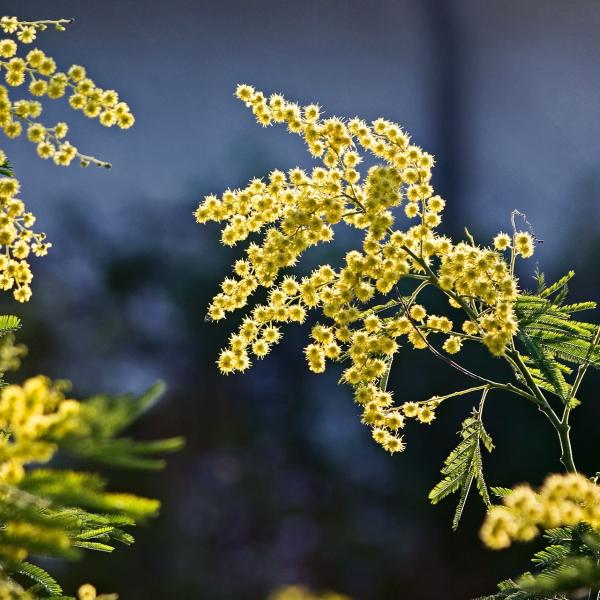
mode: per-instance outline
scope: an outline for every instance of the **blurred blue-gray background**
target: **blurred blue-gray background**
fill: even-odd
[[[46,111],[47,122],[69,118],[72,141],[83,151],[113,162],[113,170],[61,169],[37,159],[34,148],[24,140],[2,143],[23,183],[23,195],[54,246],[48,257],[36,261],[33,299],[26,307],[4,300],[1,308],[23,316],[25,324],[19,338],[31,347],[24,372],[70,378],[79,397],[99,391],[139,391],[160,377],[170,385],[165,401],[134,430],[141,437],[185,434],[189,445],[158,475],[109,472],[116,486],[163,498],[161,519],[138,532],[138,545],[110,556],[93,556],[63,574],[71,588],[87,580],[126,599],[263,599],[275,585],[296,582],[347,593],[357,600],[468,598],[492,591],[495,582],[523,570],[533,547],[517,547],[501,554],[483,550],[476,534],[484,512],[474,496],[459,532],[450,532],[452,502],[432,508],[425,498],[470,406],[469,398],[442,411],[434,425],[407,428],[408,451],[392,459],[370,441],[348,391],[336,385],[336,376],[309,376],[300,354],[305,331],[293,330],[283,345],[247,375],[224,379],[213,362],[230,328],[204,322],[205,307],[237,253],[219,246],[216,226],[196,226],[192,213],[203,195],[244,184],[250,177],[309,163],[300,141],[279,129],[261,129],[232,94],[238,81],[303,102],[318,101],[329,114],[396,119],[412,134],[414,141],[437,156],[434,184],[447,201],[446,231],[460,236],[465,224],[481,241],[509,226],[510,210],[524,211],[542,240],[535,259],[551,278],[574,266],[573,298],[599,298],[600,138],[600,4],[595,0],[489,0],[191,1],[2,0],[2,13],[28,19],[75,17],[66,33],[45,32],[37,42],[65,68],[74,62],[84,64],[99,86],[116,88],[131,105],[138,122],[127,132],[104,129],[56,102]],[[490,483],[509,486],[525,479],[538,484],[547,472],[559,470],[557,442],[539,412],[500,394],[489,401],[489,427],[498,448],[487,461]],[[421,399],[461,386],[461,378],[423,353],[405,353],[393,374],[393,386],[400,399]],[[575,413],[575,451],[580,469],[593,474],[600,466],[596,425],[600,412],[590,377],[587,403]],[[533,262],[522,280],[529,285]]]

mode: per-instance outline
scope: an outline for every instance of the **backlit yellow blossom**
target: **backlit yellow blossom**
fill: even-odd
[[[17,179],[10,177],[1,177],[0,182],[0,288],[6,291],[13,290],[13,294],[16,300],[23,302],[29,300],[31,293],[31,283],[33,276],[27,259],[32,254],[36,256],[44,256],[52,245],[45,240],[45,233],[34,233],[31,228],[35,222],[35,218],[31,213],[26,212],[24,202],[18,198],[20,185]]]
[[[237,86],[236,95],[253,113],[259,125],[283,124],[289,132],[301,136],[316,164],[310,169],[273,170],[266,179],[254,179],[240,189],[227,189],[221,196],[207,195],[194,213],[198,223],[213,221],[221,224],[221,241],[226,246],[244,245],[243,257],[237,260],[208,308],[208,318],[219,321],[235,310],[246,307],[257,290],[265,287],[267,300],[250,308],[238,332],[217,359],[222,373],[247,370],[254,358],[263,358],[282,335],[268,337],[269,330],[293,322],[302,322],[313,308],[321,315],[304,353],[310,371],[324,373],[329,361],[344,363],[341,380],[354,388],[354,397],[362,412],[362,422],[371,427],[374,439],[392,453],[405,448],[399,433],[407,416],[431,424],[438,402],[404,404],[401,412],[386,388],[387,377],[400,348],[429,349],[441,344],[441,353],[457,354],[467,340],[483,343],[493,355],[502,355],[518,329],[513,308],[518,288],[510,261],[502,254],[512,243],[499,233],[492,248],[480,247],[471,241],[455,243],[439,232],[445,203],[431,185],[434,158],[413,143],[399,125],[381,118],[370,123],[358,118],[323,117],[318,104],[301,106],[276,93],[268,96],[246,84]],[[335,265],[324,264],[301,276],[290,272],[309,248],[332,242],[338,229],[344,226],[357,230],[361,241]],[[466,310],[467,316],[458,332],[449,316],[429,314],[420,294],[430,286],[446,295],[452,308]],[[516,253],[526,258],[532,252],[522,234],[515,238]],[[414,290],[405,297],[399,286]],[[361,169],[366,157],[370,166]]]
[[[524,232],[517,232],[514,239],[514,243],[516,252],[525,258],[531,257],[534,252],[534,242],[533,237],[530,233]]]
[[[600,530],[600,486],[578,473],[550,475],[537,493],[527,485],[517,486],[509,493],[503,497],[503,505],[494,507],[488,512],[480,533],[483,542],[492,549],[502,549],[510,546],[513,541],[528,541],[536,537],[541,530],[565,526],[572,526],[582,522],[588,523],[593,528]]]
[[[61,31],[70,20],[22,22],[15,17],[1,17],[0,29],[9,35],[16,34],[17,40],[9,38],[0,40],[0,72],[6,85],[0,84],[0,128],[8,138],[13,139],[24,134],[35,146],[38,156],[43,159],[51,159],[56,165],[67,166],[77,160],[81,166],[96,165],[110,168],[109,163],[81,153],[66,137],[69,129],[66,122],[58,122],[53,126],[45,125],[39,120],[44,107],[41,101],[46,98],[57,99],[67,95],[71,106],[92,118],[98,118],[102,124],[109,127],[115,125],[123,129],[131,127],[135,121],[126,102],[120,101],[118,93],[111,89],[102,89],[88,76],[84,67],[74,64],[65,72],[59,71],[56,61],[38,48],[28,49],[20,55],[19,49],[33,40],[38,33],[52,27]],[[27,302],[31,296],[32,275],[28,261],[30,255],[44,256],[52,245],[45,241],[45,235],[31,231],[35,217],[26,211],[23,202],[18,197],[19,187],[4,152],[0,151],[0,289],[12,292],[18,302]],[[32,99],[13,99],[10,87],[18,87],[26,84]],[[304,317],[294,310],[294,320],[301,321]],[[235,366],[244,367],[244,361],[237,360]]]
[[[501,232],[495,236],[493,242],[494,246],[496,250],[503,251],[511,247],[511,237],[505,233]]]
[[[430,406],[424,405],[419,408],[416,416],[417,420],[423,423],[428,424],[432,422],[435,418],[435,412]]]
[[[443,347],[446,352],[450,354],[457,354],[460,350],[462,345],[462,341],[460,337],[455,336],[451,336],[444,342]]]
[[[13,39],[0,40],[0,73],[4,72],[4,80],[7,85],[0,85],[0,127],[9,138],[17,138],[25,129],[28,139],[36,144],[39,156],[46,159],[53,158],[56,165],[69,166],[76,158],[83,167],[92,164],[108,168],[110,164],[79,152],[76,146],[64,139],[66,133],[60,124],[50,127],[38,121],[43,109],[41,102],[37,100],[12,100],[8,88],[26,85],[30,94],[36,98],[58,99],[67,96],[70,107],[91,118],[98,119],[101,124],[107,127],[117,126],[122,129],[128,129],[136,122],[127,103],[119,100],[118,92],[101,88],[87,75],[85,68],[79,65],[73,65],[65,72],[59,71],[55,60],[37,48],[27,51],[22,57],[17,55],[20,44]],[[15,34],[21,44],[28,44],[36,38],[36,33],[52,26],[62,31],[68,20],[27,22],[5,17],[0,22],[0,27],[8,34]],[[32,127],[36,134],[31,136]]]
[[[64,382],[54,383],[44,376],[38,376],[29,379],[21,385],[10,385],[0,390],[0,430],[5,431],[0,437],[0,483],[16,484],[23,478],[25,464],[32,462],[46,462],[51,459],[56,449],[51,440],[53,435],[71,426],[73,421],[72,417],[79,411],[79,402],[66,399],[64,393],[66,386]]]
[[[0,41],[0,58],[12,58],[16,54],[17,48],[17,44],[11,39],[4,39]]]

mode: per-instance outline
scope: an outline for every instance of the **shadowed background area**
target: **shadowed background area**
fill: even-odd
[[[263,599],[275,585],[297,582],[347,593],[357,600],[468,598],[492,591],[496,581],[521,571],[533,547],[516,547],[500,555],[483,550],[476,534],[484,512],[474,495],[458,533],[450,532],[453,501],[432,508],[425,498],[474,398],[463,398],[441,411],[433,425],[406,428],[407,452],[390,458],[372,442],[347,389],[337,386],[335,369],[325,376],[309,375],[301,355],[306,330],[293,327],[275,352],[244,376],[220,377],[214,362],[233,325],[205,323],[205,308],[238,252],[219,246],[217,227],[195,225],[192,213],[202,197],[279,169],[310,165],[301,142],[280,128],[261,129],[232,94],[238,81],[303,102],[318,101],[328,113],[399,121],[418,144],[437,156],[434,185],[447,202],[446,232],[461,235],[464,224],[482,242],[509,225],[510,211],[517,208],[527,215],[542,243],[535,257],[550,279],[574,266],[573,299],[599,299],[600,272],[597,268],[600,173],[598,165],[600,79],[600,6],[595,0],[565,1],[387,0],[221,1],[113,2],[31,0],[0,3],[1,13],[27,19],[74,17],[76,21],[65,33],[45,32],[38,42],[64,69],[74,62],[84,64],[99,86],[118,89],[138,118],[131,131],[107,130],[54,102],[46,122],[69,118],[72,141],[83,151],[114,162],[113,170],[61,169],[37,159],[33,146],[24,140],[3,144],[23,184],[23,196],[55,246],[47,258],[36,261],[33,299],[24,307],[3,299],[2,310],[22,315],[25,324],[18,338],[31,348],[22,375],[41,372],[71,379],[80,398],[99,391],[140,391],[160,377],[170,386],[163,403],[135,429],[140,438],[184,434],[189,444],[160,475],[108,471],[116,487],[158,496],[165,502],[160,519],[138,532],[135,548],[108,556],[91,556],[62,575],[71,588],[86,580],[127,600],[140,598]],[[559,469],[557,440],[539,412],[509,397],[494,394],[487,403],[487,422],[498,448],[486,463],[491,484],[539,483],[546,473]],[[425,353],[404,352],[393,370],[391,387],[399,400],[422,399],[465,385],[460,376]],[[589,401],[574,414],[576,461],[586,473],[599,469],[593,376],[582,394]],[[481,367],[503,376],[494,361],[484,356]],[[528,286],[534,264],[531,260],[522,280]]]

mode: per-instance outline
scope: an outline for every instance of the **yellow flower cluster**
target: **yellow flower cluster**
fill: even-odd
[[[309,589],[303,586],[297,585],[292,585],[278,589],[269,596],[269,600],[351,600],[348,596],[343,595],[333,592],[325,592],[320,594],[313,592]]]
[[[239,85],[235,94],[251,109],[261,126],[283,122],[289,131],[303,137],[310,154],[323,163],[310,170],[273,171],[266,181],[255,179],[242,189],[228,190],[220,197],[208,195],[194,213],[198,223],[222,222],[221,243],[231,246],[250,239],[243,257],[235,262],[232,276],[225,279],[209,307],[207,316],[216,321],[247,305],[252,294],[261,287],[268,289],[268,301],[254,306],[219,357],[218,366],[224,374],[248,369],[253,358],[262,359],[281,337],[280,326],[289,322],[303,323],[311,309],[319,309],[329,322],[316,324],[304,353],[311,372],[323,373],[327,361],[348,362],[341,379],[354,387],[356,401],[363,409],[363,422],[372,427],[373,437],[392,453],[405,448],[399,433],[404,418],[384,385],[402,336],[413,349],[431,348],[430,334],[445,335],[442,346],[447,355],[459,352],[465,339],[484,343],[494,355],[501,355],[517,329],[512,306],[518,289],[513,272],[514,255],[531,256],[534,238],[520,231],[503,246],[511,251],[510,266],[499,249],[481,249],[474,244],[456,243],[437,232],[446,202],[431,187],[433,157],[410,142],[408,135],[396,124],[381,118],[369,123],[359,119],[321,118],[319,105],[298,106],[276,93],[268,97],[248,85]],[[335,229],[343,224],[359,231],[361,238],[360,248],[347,252],[338,268],[325,263],[302,278],[283,271],[296,265],[308,248],[333,241]],[[461,331],[454,331],[452,321],[447,316],[431,315],[417,300],[422,290],[431,285],[445,293],[453,307],[466,310],[468,318]],[[396,289],[400,281],[414,281],[417,286],[410,298],[404,299]],[[359,168],[365,156],[381,163],[370,166],[363,178]],[[434,417],[430,407],[422,406],[418,419],[429,423]],[[378,298],[392,296],[385,304],[375,305]],[[396,224],[406,218],[406,226]]]
[[[4,33],[11,34],[15,34],[20,41],[27,44],[30,43],[36,39],[38,31],[44,31],[50,26],[54,27],[57,31],[64,31],[66,25],[73,21],[67,19],[34,21],[21,21],[16,17],[3,16],[0,20],[0,27]]]
[[[540,530],[564,526],[572,526],[585,521],[594,528],[600,529],[600,486],[580,474],[571,473],[550,475],[537,493],[527,485],[517,486],[503,498],[503,505],[495,506],[488,512],[480,533],[482,541],[491,549],[502,549],[511,545],[512,541],[528,541],[537,536]]]
[[[403,403],[401,407],[402,411],[406,418],[413,418],[421,423],[428,424],[432,423],[436,419],[435,411],[443,400],[453,395],[452,393],[444,397],[433,397],[428,400],[417,402],[411,401]]]
[[[10,87],[17,87],[27,84],[29,93],[34,97],[58,99],[67,95],[70,106],[90,118],[98,119],[101,124],[107,127],[117,126],[124,130],[130,128],[135,120],[127,103],[120,101],[117,91],[99,88],[88,76],[83,66],[73,65],[65,72],[58,71],[55,60],[39,49],[30,50],[24,57],[17,57],[18,45],[12,38],[0,40],[0,71],[4,71],[5,82]],[[57,165],[69,166],[76,157],[82,166],[94,165],[106,167],[110,164],[79,152],[75,146],[65,139],[68,132],[68,124],[61,122],[50,128],[38,121],[43,109],[41,101],[24,99],[12,101],[7,87],[0,84],[0,127],[9,138],[15,138],[25,132],[29,140],[36,145],[38,155],[44,159],[52,158]],[[20,24],[6,19],[0,23],[5,32],[24,31]],[[35,23],[23,26],[35,30]]]
[[[439,271],[439,282],[442,289],[455,291],[459,295],[473,308],[473,312],[479,315],[478,320],[469,320],[463,323],[462,330],[469,335],[476,335],[480,333],[483,342],[492,354],[501,355],[518,328],[513,309],[517,294],[516,282],[506,262],[499,252],[489,249],[482,249],[466,243],[459,243],[447,254],[442,256]]]
[[[30,283],[33,277],[27,259],[31,253],[37,256],[45,256],[51,244],[45,241],[45,233],[34,233],[31,228],[35,222],[35,217],[30,213],[25,211],[25,204],[17,197],[20,187],[18,180],[11,177],[1,177],[0,182],[0,289],[7,291],[11,289],[16,300],[23,302],[29,300],[31,293]]]
[[[0,483],[9,484],[16,484],[24,477],[24,465],[31,462],[46,462],[51,459],[56,450],[55,444],[48,440],[52,436],[66,433],[75,423],[73,416],[78,414],[80,405],[77,401],[66,399],[64,393],[67,387],[65,382],[53,382],[44,376],[37,376],[27,380],[21,385],[10,385],[0,390]]]
[[[109,163],[81,153],[66,139],[69,129],[67,123],[61,121],[50,128],[39,121],[43,108],[41,97],[56,99],[69,95],[69,103],[73,109],[80,110],[88,117],[98,119],[102,125],[109,127],[115,125],[125,130],[133,125],[134,119],[128,105],[120,100],[117,91],[99,88],[87,75],[85,68],[74,64],[65,72],[58,71],[55,60],[39,49],[32,49],[22,57],[18,56],[19,44],[13,38],[0,39],[0,73],[4,73],[5,86],[0,84],[0,127],[7,137],[16,138],[24,134],[36,147],[39,157],[53,160],[56,165],[69,166],[76,158],[82,166],[95,165],[110,168]],[[18,301],[24,302],[30,299],[32,274],[27,259],[28,255],[44,256],[51,245],[45,241],[45,235],[31,230],[36,218],[25,210],[23,202],[16,197],[19,191],[18,181],[14,179],[4,152],[0,150],[0,226],[0,290],[11,290]],[[21,43],[28,44],[35,38],[36,32],[44,30],[51,26],[60,31],[70,21],[20,21],[15,17],[2,17],[0,27],[6,34],[15,34]],[[12,100],[10,88],[26,84],[33,99]]]

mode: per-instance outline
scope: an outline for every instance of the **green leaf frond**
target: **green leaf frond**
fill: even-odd
[[[567,291],[567,284],[574,274],[570,272],[549,287],[542,286],[537,295],[522,295],[518,297],[515,306],[515,313],[519,324],[518,339],[524,350],[524,359],[530,370],[536,384],[542,389],[559,397],[563,403],[576,402],[572,397],[574,391],[564,377],[573,372],[566,362],[581,367],[600,367],[600,349],[597,343],[598,325],[573,319],[572,315],[578,312],[595,309],[597,304],[593,302],[583,302],[572,304],[564,304]]]
[[[550,298],[558,294],[566,293],[567,285],[570,280],[575,276],[575,272],[571,270],[566,274],[554,283],[549,286],[543,286],[541,290],[539,290],[538,295],[542,298]]]
[[[82,402],[78,425],[75,429],[54,440],[68,453],[81,457],[125,468],[152,470],[164,469],[165,460],[156,456],[179,451],[184,445],[184,438],[178,437],[149,441],[136,441],[129,438],[115,438],[114,436],[121,432],[144,413],[153,407],[165,390],[164,383],[158,382],[141,395],[126,394],[113,397],[105,395],[96,396]]]
[[[0,175],[6,177],[13,177],[14,175],[14,170],[8,158],[5,158],[3,162],[0,165]]]
[[[458,527],[473,481],[475,480],[480,495],[487,507],[491,505],[488,489],[484,479],[481,446],[489,452],[493,450],[493,443],[482,422],[482,409],[487,392],[487,388],[483,394],[479,409],[474,408],[470,416],[463,421],[459,434],[461,439],[457,447],[453,449],[445,460],[441,473],[444,477],[429,493],[429,499],[433,505],[455,492],[459,492],[459,499],[452,524],[453,530]]]
[[[106,482],[94,474],[83,473],[71,471],[44,469],[35,469],[28,473],[20,484],[21,488],[33,494],[50,499],[59,505],[77,507],[105,513],[111,513],[130,518],[135,522],[144,521],[157,514],[160,505],[158,501],[129,494],[108,492],[104,491]]]
[[[61,595],[63,591],[61,587],[58,583],[52,576],[39,566],[24,561],[19,564],[17,572],[18,575],[24,576],[32,580],[45,591],[52,596]]]
[[[19,318],[15,316],[11,315],[0,315],[0,337],[14,332],[20,328],[21,322]]]
[[[500,499],[507,495],[513,491],[512,488],[494,486],[490,488],[490,490],[493,495]]]

